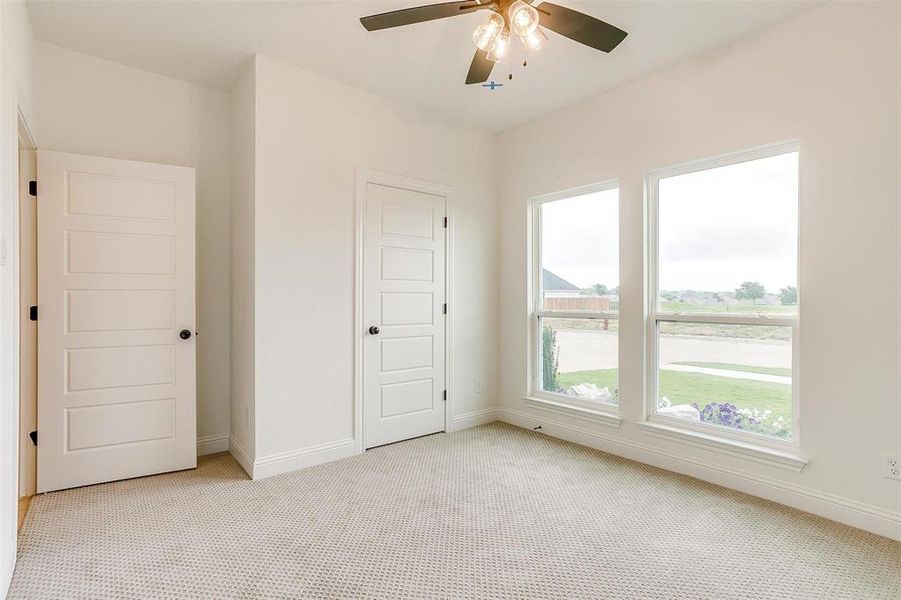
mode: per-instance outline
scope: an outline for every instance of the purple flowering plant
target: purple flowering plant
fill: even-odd
[[[790,437],[790,423],[781,416],[774,416],[771,410],[767,409],[762,411],[758,409],[739,408],[731,403],[724,403],[712,402],[707,404],[702,408],[696,403],[691,404],[700,413],[700,421],[740,430],[744,430],[782,438]]]

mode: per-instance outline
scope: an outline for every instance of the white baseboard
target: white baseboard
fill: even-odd
[[[228,440],[228,451],[237,461],[248,475],[253,479],[253,466],[254,462],[253,458],[248,451],[234,436],[230,436]]]
[[[201,456],[211,454],[228,451],[229,445],[229,434],[226,433],[203,436],[197,438],[197,456]]]
[[[458,415],[453,418],[451,431],[457,431],[497,421],[500,417],[499,409],[496,407],[475,411]]]
[[[524,412],[501,407],[498,412],[500,420],[529,430],[540,423],[542,433],[668,470],[683,474],[769,500],[896,540],[901,541],[901,514],[863,503],[747,472],[708,464],[687,456],[665,452],[644,444],[628,440],[616,439],[549,419],[543,415],[539,418]]]
[[[252,479],[258,479],[289,472],[351,456],[358,454],[355,441],[352,437],[333,442],[283,453],[275,454],[259,458],[254,461],[251,475]]]
[[[0,562],[0,597],[5,598],[8,593],[15,566],[16,551],[16,537],[14,536],[11,544],[5,551]]]

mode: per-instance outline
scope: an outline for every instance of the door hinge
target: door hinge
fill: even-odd
[[[28,182],[29,195],[33,197],[37,197],[37,181],[33,180],[32,180]]]
[[[445,217],[444,220],[444,228],[447,228],[448,226],[448,217]]]
[[[444,303],[443,306],[443,314],[447,315],[447,303]]]
[[[446,401],[447,399],[447,392],[446,388],[443,392],[443,401]]]
[[[31,321],[37,321],[38,319],[38,307],[35,305],[33,305],[29,307],[29,317]]]
[[[37,446],[38,441],[37,432],[36,430],[30,432],[29,435],[30,438],[33,443],[34,446]]]

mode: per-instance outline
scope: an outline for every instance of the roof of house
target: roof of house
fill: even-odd
[[[562,278],[546,269],[542,269],[542,289],[545,291],[580,291],[580,288]]]

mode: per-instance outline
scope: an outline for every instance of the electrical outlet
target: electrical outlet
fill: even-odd
[[[250,407],[245,407],[245,427],[250,427],[250,422],[251,414]]]
[[[901,481],[901,460],[898,456],[884,455],[882,462],[882,473],[884,477]]]
[[[479,379],[475,381],[475,393],[478,394],[483,394],[484,392],[484,381],[480,379]]]

